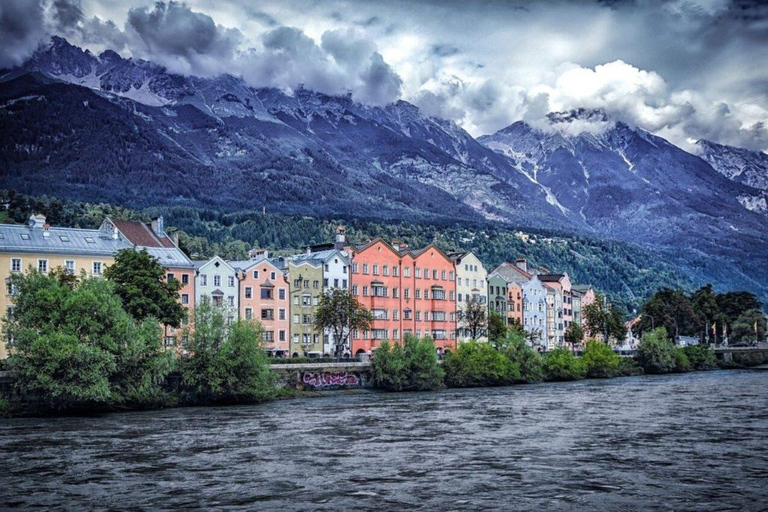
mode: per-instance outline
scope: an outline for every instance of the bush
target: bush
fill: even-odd
[[[715,369],[718,367],[716,355],[713,350],[703,345],[686,346],[683,351],[687,357],[693,369],[698,370],[710,370]]]
[[[445,378],[446,384],[450,387],[475,387],[508,385],[521,380],[520,370],[518,366],[487,343],[479,343],[475,341],[471,341],[461,344],[455,352],[449,354],[444,361]]]
[[[634,357],[621,357],[620,360],[618,370],[618,375],[623,376],[634,376],[641,375],[644,373],[642,368]]]
[[[582,355],[582,360],[586,368],[586,375],[590,378],[610,378],[618,375],[621,357],[612,350],[607,344],[593,340],[588,340],[584,351]]]
[[[637,350],[637,361],[646,373],[655,374],[669,373],[677,370],[679,361],[678,350],[667,338],[667,333],[666,328],[662,327],[644,334]]]
[[[183,397],[187,403],[229,403],[256,402],[272,398],[275,394],[275,377],[269,368],[268,359],[260,347],[263,332],[260,324],[241,320],[228,325],[221,310],[212,306],[207,301],[195,308],[195,329],[191,337],[189,349],[192,355],[181,361],[181,370]]]
[[[733,362],[739,367],[750,367],[757,366],[768,363],[768,354],[760,353],[733,353]]]
[[[433,342],[429,338],[419,339],[412,336],[406,336],[402,345],[397,343],[391,344],[386,341],[375,351],[371,364],[374,383],[377,388],[392,391],[421,391],[438,389],[442,387],[444,372],[439,366],[435,347]]]
[[[162,351],[160,329],[153,319],[139,324],[125,311],[111,283],[103,279],[80,279],[54,269],[48,276],[35,272],[11,277],[17,290],[13,315],[6,323],[7,333],[12,339],[8,364],[17,377],[16,386],[21,397],[32,402],[28,406],[59,410],[110,408],[125,405],[142,407],[162,402],[166,395],[160,386],[172,368],[172,355]]]
[[[675,346],[675,354],[674,352],[675,360],[675,372],[681,373],[688,372],[692,370],[692,366],[686,354],[683,349],[677,348]]]
[[[503,355],[509,359],[519,369],[520,375],[518,382],[523,383],[532,383],[541,382],[544,377],[543,364],[541,355],[531,347],[527,345],[524,337],[511,335],[508,339]]]
[[[583,360],[574,356],[570,350],[563,348],[559,348],[546,353],[543,358],[544,362],[543,366],[545,379],[551,381],[566,381],[583,379],[586,373],[586,367]]]

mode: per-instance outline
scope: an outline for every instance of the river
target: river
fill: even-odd
[[[0,420],[0,507],[82,510],[99,509],[236,508],[248,510],[760,510],[768,510],[768,371],[746,370],[482,389],[400,394],[359,393],[280,401],[257,406],[196,408],[64,418]]]

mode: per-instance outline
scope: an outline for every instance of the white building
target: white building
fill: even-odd
[[[239,282],[236,269],[218,256],[214,256],[211,260],[194,262],[196,270],[195,283],[195,303],[200,304],[205,300],[209,300],[214,306],[223,308],[226,317],[230,322],[238,319],[239,305]]]
[[[463,318],[467,303],[474,297],[485,306],[487,316],[488,300],[488,273],[479,258],[472,252],[448,254],[454,262],[456,270],[456,301],[457,323],[457,339],[459,343],[469,341],[471,335]],[[487,341],[487,336],[478,336],[478,341]]]

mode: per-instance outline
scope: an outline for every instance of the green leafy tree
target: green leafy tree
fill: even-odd
[[[544,378],[542,358],[540,354],[526,343],[526,336],[518,333],[511,333],[507,338],[503,351],[503,355],[513,363],[519,370],[520,377],[518,382],[523,383],[532,383],[541,382]]]
[[[335,354],[337,358],[341,357],[344,350],[348,345],[349,335],[352,330],[369,330],[372,319],[371,313],[347,290],[335,288],[325,293],[321,298],[315,311],[314,327],[316,331],[321,333],[328,329],[333,335],[335,346]]]
[[[506,319],[497,312],[491,311],[488,317],[488,337],[489,341],[492,345],[496,346],[506,338],[508,329]]]
[[[641,334],[650,330],[652,326],[665,328],[670,340],[679,335],[698,335],[703,327],[700,317],[695,312],[691,301],[682,290],[676,290],[668,288],[661,288],[644,305],[642,309],[643,315],[641,321],[635,327],[636,332]]]
[[[444,373],[438,362],[437,355],[434,343],[429,338],[419,339],[412,336],[406,336],[402,344],[391,344],[385,340],[375,352],[371,365],[374,383],[378,388],[393,391],[418,391],[438,389],[442,387]]]
[[[275,393],[274,375],[270,371],[267,358],[260,346],[263,330],[259,323],[242,320],[229,324],[220,309],[213,307],[209,301],[204,301],[195,308],[194,330],[191,335],[189,347],[190,355],[181,362],[182,383],[186,401],[194,403],[245,403],[262,401],[273,397]]]
[[[714,351],[708,347],[703,345],[695,345],[691,346],[688,346],[682,349],[687,357],[692,369],[699,371],[716,369],[718,366],[716,357]]]
[[[588,340],[584,351],[582,355],[582,360],[586,367],[586,375],[591,378],[608,378],[613,377],[619,374],[619,370],[621,357],[612,350],[607,344],[601,343],[595,340]]]
[[[707,340],[711,343],[716,343],[712,336],[712,326],[719,324],[724,325],[725,318],[718,307],[716,295],[711,284],[707,284],[694,292],[690,298],[693,309],[698,318],[701,341]]]
[[[571,346],[572,350],[578,345],[582,343],[584,336],[583,330],[578,323],[572,322],[565,331],[564,336],[564,341]]]
[[[584,363],[581,359],[574,356],[572,352],[564,348],[559,348],[546,353],[543,358],[543,366],[545,379],[551,381],[566,381],[584,379],[586,372],[586,367]]]
[[[734,342],[761,341],[766,339],[766,317],[760,310],[752,309],[744,312],[734,321],[731,328],[730,341]]]
[[[661,327],[643,334],[642,338],[637,350],[637,359],[644,372],[652,374],[658,374],[674,372],[677,367],[677,348],[669,341],[667,332],[665,327]]]
[[[627,331],[624,325],[622,315],[620,311],[607,303],[604,295],[597,294],[593,302],[583,308],[584,328],[586,335],[593,337],[600,336],[604,337],[607,343],[611,338],[620,342],[626,337]]]
[[[114,263],[105,269],[104,275],[108,280],[114,283],[116,292],[122,301],[125,309],[135,318],[139,320],[150,318],[156,319],[163,324],[178,328],[186,315],[186,310],[178,301],[178,292],[182,284],[177,280],[167,281],[164,269],[155,258],[148,254],[146,250],[138,251],[131,249],[122,249],[116,254]]]
[[[52,272],[48,276],[33,272],[10,277],[15,289],[13,314],[6,319],[5,331],[10,341],[9,366],[17,377],[16,384],[22,396],[35,397],[41,406],[57,410],[107,408],[125,405],[136,407],[164,403],[167,396],[160,387],[173,365],[172,355],[162,351],[159,326],[150,321],[139,324],[123,309],[120,298],[115,294],[112,283],[102,279],[83,279],[74,281],[63,272]]]
[[[508,385],[521,380],[520,369],[515,364],[489,344],[471,341],[466,343],[462,343],[455,352],[449,353],[443,364],[446,384],[450,387],[475,387]]]

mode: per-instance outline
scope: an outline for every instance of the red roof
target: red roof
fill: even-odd
[[[144,223],[135,221],[115,220],[110,220],[129,242],[137,246],[167,248],[174,248],[175,246],[171,240],[167,236],[159,237]]]

